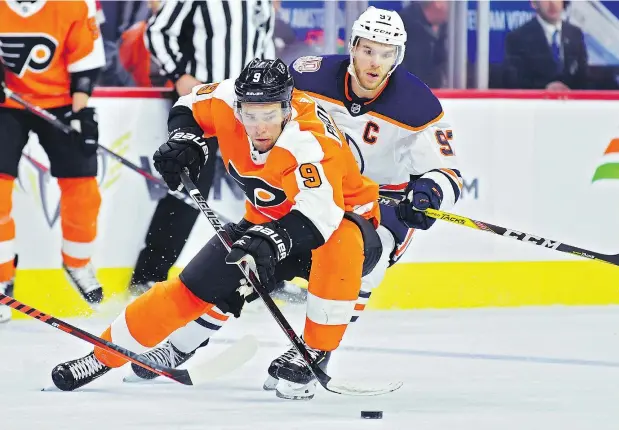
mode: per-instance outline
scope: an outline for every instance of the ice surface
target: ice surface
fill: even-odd
[[[121,383],[127,369],[116,370],[76,392],[40,392],[41,388],[50,384],[49,372],[55,364],[84,354],[91,348],[79,340],[35,320],[17,320],[0,327],[0,429],[197,429],[309,429],[448,429],[452,430],[619,429],[619,307],[540,308],[420,311],[367,312],[351,327],[340,350],[333,357],[328,373],[349,379],[379,378],[404,381],[404,388],[388,395],[366,398],[339,396],[319,389],[314,400],[306,402],[281,400],[261,389],[268,362],[288,347],[284,335],[266,311],[255,309],[224,327],[208,348],[216,351],[248,332],[258,336],[260,348],[253,360],[237,372],[201,387],[185,387],[167,380],[136,384]],[[69,321],[98,334],[108,321],[101,319]],[[298,328],[303,320],[302,308],[287,306],[285,312]],[[361,420],[360,410],[383,410],[383,420]]]

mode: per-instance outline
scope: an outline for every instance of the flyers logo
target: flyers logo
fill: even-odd
[[[29,70],[35,73],[39,73],[47,69],[52,61],[58,45],[58,42],[52,37],[43,33],[37,33],[35,34],[0,34],[0,54],[4,63],[12,72],[21,77]]]
[[[230,175],[234,178],[244,192],[250,202],[257,208],[266,208],[278,206],[287,200],[285,192],[282,190],[274,187],[259,177],[255,176],[244,176],[239,173],[232,162],[229,162],[228,170]]]

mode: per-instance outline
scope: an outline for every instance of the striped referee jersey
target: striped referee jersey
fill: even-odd
[[[155,15],[150,18],[145,36],[145,41],[154,58],[160,65],[167,76],[174,82],[184,74],[189,74],[203,82],[217,82],[238,76],[244,66],[254,58],[275,58],[273,35],[275,15],[271,0],[224,0],[190,1],[166,0]]]

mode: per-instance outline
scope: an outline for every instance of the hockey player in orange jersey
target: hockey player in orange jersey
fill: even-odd
[[[57,178],[61,193],[60,214],[63,239],[62,246],[63,267],[70,282],[91,305],[100,304],[103,294],[90,262],[101,200],[95,177],[97,173],[97,159],[98,127],[94,109],[86,106],[99,70],[105,63],[103,46],[95,16],[96,8],[94,0],[67,1],[32,1],[0,0],[0,56],[5,69],[3,85],[32,103],[48,110],[82,132],[67,136],[41,119],[24,110],[16,103],[4,97],[4,91],[0,91],[0,140],[2,144],[2,156],[0,160],[0,290],[13,295],[15,267],[15,224],[11,215],[13,187],[21,154],[28,140],[29,131],[36,134],[50,161],[52,175]],[[0,322],[10,320],[10,309],[0,305]]]
[[[218,316],[229,312],[238,316],[250,291],[236,263],[246,260],[254,262],[259,279],[270,290],[277,281],[301,277],[310,280],[304,338],[313,360],[326,368],[331,351],[338,347],[352,314],[363,276],[371,270],[380,256],[380,241],[375,229],[379,221],[378,186],[361,175],[351,151],[328,114],[304,93],[293,89],[293,79],[282,60],[255,60],[247,65],[236,81],[230,80],[196,87],[191,94],[181,97],[171,111],[168,122],[169,140],[154,154],[155,166],[172,190],[180,185],[179,174],[186,166],[195,180],[208,155],[204,138],[216,135],[226,168],[246,194],[246,212],[241,222],[225,226],[235,241],[229,254],[217,236],[210,239],[176,279],[159,283],[128,306],[103,334],[103,338],[140,353],[156,345],[174,331],[204,314]],[[61,390],[74,390],[126,362],[96,348],[90,355],[58,365],[52,372],[52,380]],[[306,386],[314,377],[298,358],[279,368],[278,397],[297,398],[296,388]]]
[[[380,185],[379,194],[401,201],[397,206],[381,205],[381,224],[377,230],[383,246],[381,258],[372,271],[362,278],[362,284],[350,323],[356,321],[364,310],[375,288],[380,285],[388,268],[397,262],[410,244],[415,230],[429,230],[436,221],[421,211],[427,208],[447,210],[459,200],[463,181],[458,167],[453,129],[445,119],[441,103],[425,84],[399,66],[403,59],[407,37],[402,20],[397,12],[370,6],[352,25],[348,55],[333,55],[300,57],[289,67],[297,89],[303,91],[322,106],[332,117],[355,155],[362,173]],[[209,337],[220,330],[230,317],[213,310],[173,333],[166,342],[145,353],[144,357],[169,367],[175,367],[191,358],[197,348],[207,345]],[[276,389],[278,383],[277,370],[280,365],[295,357],[295,348],[292,347],[271,362],[263,389],[268,390]],[[133,374],[126,380],[151,379],[158,375],[132,363]]]

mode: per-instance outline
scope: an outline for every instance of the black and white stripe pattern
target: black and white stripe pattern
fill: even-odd
[[[224,0],[190,1],[166,0],[158,12],[150,19],[146,35],[146,42],[153,56],[169,76],[189,74],[203,82],[217,82],[238,76],[244,66],[255,57],[266,58],[275,58],[275,49],[273,40],[274,14],[273,6],[270,0]]]

